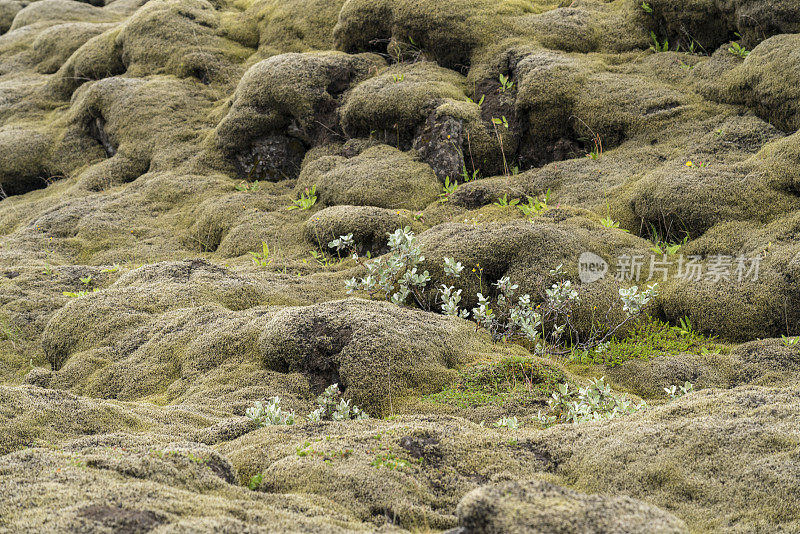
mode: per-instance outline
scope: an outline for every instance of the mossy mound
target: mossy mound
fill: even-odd
[[[379,525],[389,522],[406,529],[415,529],[423,525],[432,529],[445,529],[457,526],[455,511],[460,496],[491,479],[530,476],[544,467],[545,462],[536,450],[519,448],[512,442],[513,435],[501,430],[486,429],[457,418],[424,416],[400,416],[391,421],[369,420],[363,421],[323,423],[305,427],[268,427],[219,446],[219,451],[229,457],[243,481],[258,473],[263,475],[259,491],[323,495],[343,505],[356,518]]]
[[[385,302],[372,302],[357,298],[307,307],[287,308],[278,312],[265,326],[259,344],[266,368],[281,372],[300,372],[307,376],[314,392],[319,394],[330,384],[337,383],[354,403],[373,415],[390,411],[392,403],[409,396],[436,392],[455,378],[454,368],[468,358],[470,326],[465,322],[414,310],[406,310]]]
[[[234,159],[239,176],[251,180],[278,180],[297,176],[300,162],[308,147],[325,143],[331,138],[337,141],[340,137],[336,108],[342,95],[350,86],[368,77],[371,69],[376,69],[383,61],[371,55],[349,56],[341,53],[327,52],[302,54],[293,53],[274,56],[255,64],[244,74],[237,88],[229,112],[216,128],[217,144]],[[286,168],[287,161],[294,160],[294,168]],[[297,155],[293,158],[285,150],[290,150]],[[285,134],[287,129],[292,130],[291,136]]]
[[[400,211],[368,206],[332,206],[315,213],[304,225],[304,233],[306,241],[322,251],[336,253],[327,246],[329,242],[342,236],[353,234],[353,240],[359,252],[377,254],[387,251],[388,234],[392,233],[399,228],[409,227],[419,230],[421,226],[414,218],[412,214],[406,210]]]
[[[607,423],[580,425],[561,425],[542,434],[520,440],[520,446],[544,449],[557,467],[558,480],[568,480],[574,489],[585,492],[623,493],[669,510],[685,521],[693,531],[723,530],[734,532],[792,530],[797,528],[799,502],[786,498],[798,475],[798,468],[792,458],[798,453],[798,395],[796,391],[751,387],[740,387],[729,391],[712,389],[695,392],[665,405]]]
[[[349,136],[376,137],[386,143],[399,147],[408,145],[417,128],[426,118],[431,111],[446,99],[465,100],[466,82],[463,76],[425,61],[406,65],[392,66],[358,85],[348,94],[339,112],[344,130]]]
[[[340,533],[367,530],[367,526],[338,511],[337,505],[324,499],[296,496],[272,496],[254,492],[235,484],[236,473],[226,459],[208,447],[196,443],[146,440],[123,435],[84,438],[63,449],[32,448],[3,456],[0,460],[0,469],[5,474],[0,484],[3,494],[1,527],[13,530],[45,530],[62,533],[80,531],[148,532],[157,528],[174,532],[267,531]],[[10,502],[25,503],[10,506]]]
[[[297,196],[315,186],[319,203],[325,206],[348,205],[411,210],[422,210],[437,198],[441,187],[431,167],[420,161],[411,153],[402,152],[391,146],[380,145],[368,149],[349,159],[341,156],[324,156],[308,162],[304,165],[296,186]]]
[[[684,522],[669,513],[635,499],[583,494],[542,481],[507,482],[474,490],[463,498],[458,507],[460,530],[463,534],[482,533],[523,533],[556,532],[567,534],[588,532],[603,533],[619,532],[676,534],[689,532]]]

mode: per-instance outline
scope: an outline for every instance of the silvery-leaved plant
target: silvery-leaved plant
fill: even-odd
[[[634,316],[640,314],[643,307],[647,305],[657,294],[657,283],[646,287],[648,288],[640,293],[638,286],[633,286],[629,288],[620,288],[619,292],[623,305],[623,310],[630,316]]]
[[[337,253],[340,253],[349,249],[353,249],[355,246],[353,235],[352,232],[348,234],[339,236],[339,238],[333,240],[328,243],[328,247],[336,250]]]
[[[310,422],[318,422],[324,420],[329,420],[338,421],[356,419],[367,419],[369,416],[356,406],[351,406],[350,401],[341,398],[341,392],[337,384],[331,384],[317,399],[318,407],[307,416]]]
[[[530,294],[516,295],[520,287],[505,275],[492,284],[495,296],[476,293],[477,303],[471,310],[461,308],[463,290],[437,280],[437,298],[428,298],[426,292],[432,277],[427,270],[420,271],[420,265],[425,259],[416,243],[416,237],[409,226],[389,234],[390,253],[365,264],[366,275],[348,280],[345,285],[348,293],[358,290],[368,291],[372,297],[377,294],[398,305],[405,305],[412,301],[421,309],[431,311],[431,302],[440,303],[441,314],[472,319],[479,327],[488,331],[494,341],[510,342],[519,339],[524,339],[531,343],[536,353],[563,355],[575,350],[587,351],[596,347],[604,350],[615,333],[626,324],[641,315],[643,309],[657,293],[656,283],[640,293],[636,286],[619,290],[626,317],[615,324],[611,323],[610,308],[604,321],[593,318],[591,331],[587,334],[573,324],[572,309],[580,303],[578,290],[566,276],[561,265],[549,272],[552,283],[541,291],[535,300]],[[443,274],[449,278],[459,278],[465,267],[450,256],[443,259]],[[482,282],[483,270],[479,268],[478,275]],[[570,347],[566,346],[565,338],[570,340]]]
[[[587,421],[607,420],[639,411],[648,407],[644,401],[639,404],[635,404],[624,395],[616,396],[612,393],[610,385],[605,382],[604,378],[592,380],[589,386],[578,388],[570,388],[568,383],[559,384],[548,403],[550,410],[550,414],[539,412],[538,417],[540,423],[544,426],[548,426],[557,422],[566,423],[579,423]]]
[[[293,425],[295,421],[295,413],[283,411],[280,406],[280,397],[276,396],[269,400],[266,405],[257,400],[253,406],[246,410],[246,416],[257,423],[261,427],[272,425]]]
[[[494,423],[494,426],[498,428],[506,428],[510,430],[517,430],[521,425],[515,416],[510,417],[503,417]]]
[[[686,381],[684,385],[682,386],[671,385],[670,387],[665,387],[664,389],[666,393],[671,399],[675,399],[683,396],[692,392],[693,390],[693,384],[687,381]]]

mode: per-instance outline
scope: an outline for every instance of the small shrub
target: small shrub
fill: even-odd
[[[510,417],[503,417],[495,422],[494,426],[498,428],[506,428],[510,430],[516,430],[520,428],[520,424],[515,416]]]
[[[538,415],[539,422],[544,426],[549,426],[555,423],[578,423],[588,421],[608,420],[645,409],[648,405],[644,402],[637,405],[627,399],[624,394],[618,397],[612,394],[610,385],[606,384],[604,377],[599,379],[593,379],[588,387],[571,388],[568,382],[560,384],[548,403],[551,413],[545,415],[540,411]]]
[[[306,188],[301,194],[300,198],[292,201],[293,205],[287,207],[286,210],[294,210],[298,209],[303,210],[309,210],[317,203],[316,189],[316,185],[314,185],[310,188]]]
[[[327,388],[317,399],[318,407],[308,415],[309,421],[316,422],[327,420],[338,421],[356,419],[367,419],[369,416],[357,407],[350,405],[350,401],[341,398],[341,392],[337,384],[333,384]]]
[[[287,412],[282,410],[280,406],[280,397],[274,397],[265,405],[258,401],[254,403],[253,407],[247,409],[246,416],[257,423],[261,428],[269,425],[293,425],[295,422],[295,416],[294,412]]]
[[[679,387],[675,385],[671,385],[670,387],[665,387],[664,390],[668,396],[672,399],[676,399],[692,392],[693,392],[693,386],[690,382],[686,381],[684,385]]]
[[[262,267],[266,267],[272,263],[272,259],[269,258],[270,254],[270,250],[268,244],[262,240],[262,248],[261,252],[248,252],[251,256],[252,262],[257,266]]]

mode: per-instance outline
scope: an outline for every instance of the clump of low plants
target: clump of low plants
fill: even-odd
[[[427,270],[420,272],[420,265],[424,259],[413,232],[407,227],[389,234],[389,254],[366,264],[367,274],[361,278],[353,278],[345,283],[348,293],[358,290],[368,291],[371,296],[380,296],[397,305],[405,305],[410,299],[421,309],[431,311],[431,300],[440,304],[443,314],[472,319],[480,327],[488,331],[494,341],[510,342],[519,339],[524,339],[534,346],[535,353],[566,354],[571,351],[564,346],[568,338],[574,350],[588,350],[609,341],[618,330],[631,322],[635,322],[642,313],[644,308],[657,293],[657,283],[641,291],[637,286],[619,289],[619,293],[625,318],[616,324],[603,329],[594,328],[585,340],[572,322],[573,307],[579,303],[578,293],[571,281],[566,279],[560,265],[549,273],[557,281],[542,291],[538,304],[528,293],[517,297],[516,293],[519,286],[505,276],[493,284],[498,297],[485,296],[481,285],[481,292],[476,295],[478,303],[471,311],[460,307],[462,290],[441,282],[435,299],[430,299],[428,293],[431,276]],[[445,257],[443,265],[444,274],[451,278],[459,278],[465,266],[451,258]],[[482,278],[482,269],[478,275]]]
[[[280,406],[281,398],[276,396],[264,404],[257,400],[252,407],[246,410],[246,416],[255,422],[261,427],[272,425],[293,425],[295,422],[295,416],[294,412],[284,411]]]
[[[540,423],[544,426],[549,426],[556,423],[579,423],[587,421],[598,421],[612,419],[645,409],[648,405],[643,401],[638,405],[626,398],[626,395],[617,396],[612,393],[610,385],[603,378],[593,379],[588,386],[578,388],[572,387],[566,382],[559,385],[548,402],[549,412],[545,413],[539,412],[537,416]]]
[[[521,425],[515,416],[509,417],[503,417],[495,422],[494,426],[498,428],[505,428],[509,430],[515,430],[519,429]]]
[[[687,381],[686,381],[684,385],[682,386],[671,385],[670,387],[665,387],[664,390],[671,399],[675,399],[683,396],[693,392],[693,384]]]
[[[248,182],[244,180],[234,186],[235,190],[242,192],[256,192],[260,190],[260,184],[258,180],[252,182]]]
[[[301,194],[300,198],[292,201],[293,205],[287,207],[286,210],[309,210],[317,203],[316,189],[316,185],[314,185],[310,188],[306,188]]]
[[[263,249],[259,252],[249,252],[253,263],[257,266],[261,267],[265,267],[271,264],[272,260],[270,257],[270,250],[268,245],[266,242],[262,241],[261,245]]]
[[[635,359],[648,360],[664,354],[673,354],[688,353],[705,355],[718,354],[722,351],[722,347],[716,345],[713,338],[703,336],[692,329],[691,324],[684,321],[684,326],[674,326],[654,318],[648,318],[632,325],[625,337],[614,337],[604,344],[587,351],[574,351],[570,360],[576,363],[587,364],[598,364],[612,367],[620,365],[626,361]]]
[[[367,419],[369,416],[356,406],[351,406],[350,401],[343,399],[338,384],[331,384],[317,399],[317,403],[318,407],[308,415],[309,421],[314,422],[325,420],[339,421],[357,419]]]

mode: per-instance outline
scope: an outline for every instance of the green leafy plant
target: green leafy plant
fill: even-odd
[[[515,416],[509,417],[504,416],[493,424],[498,428],[506,428],[509,430],[515,430],[519,429],[521,425]]]
[[[271,264],[273,260],[269,257],[270,255],[270,250],[268,245],[265,241],[261,241],[262,249],[260,252],[249,252],[252,262],[257,266],[261,267],[265,267]]]
[[[749,56],[750,52],[747,48],[743,46],[736,42],[732,42],[728,50],[731,54],[741,58],[745,58]]]
[[[310,422],[318,422],[324,420],[338,421],[356,419],[366,419],[370,417],[356,406],[351,406],[350,401],[343,399],[338,384],[331,384],[317,399],[317,403],[318,407],[307,416]]]
[[[266,404],[256,401],[253,406],[246,410],[246,416],[255,422],[261,427],[272,425],[293,425],[295,422],[295,414],[292,412],[285,412],[280,406],[281,398],[276,396],[271,399]]]
[[[462,168],[461,176],[465,184],[466,183],[476,180],[480,178],[480,169],[474,169],[471,174],[468,171],[465,164]]]
[[[600,222],[604,227],[614,229],[619,229],[621,224],[617,221],[615,221],[609,216],[606,217],[600,220]]]
[[[466,97],[468,102],[473,103],[478,105],[478,107],[481,107],[484,101],[485,97],[485,95],[481,95],[480,99],[476,102],[476,101],[469,97]]]
[[[504,93],[507,91],[512,89],[514,85],[514,82],[511,82],[509,77],[507,77],[501,73],[499,76],[500,90]]]
[[[451,183],[449,176],[447,176],[444,183],[443,188],[443,192],[439,194],[439,203],[443,203],[448,202],[451,194],[455,193],[458,188],[459,184],[457,180],[453,180]]]
[[[292,201],[293,205],[286,208],[288,210],[293,210],[297,209],[304,210],[309,210],[317,203],[316,189],[316,185],[314,185],[310,188],[306,188],[301,194],[300,198]]]
[[[244,180],[234,186],[235,190],[242,192],[256,192],[260,190],[260,184],[258,180],[252,182],[248,182]]]
[[[93,278],[91,275],[86,275],[88,276],[79,278],[80,282],[85,286],[87,286],[91,285]]]
[[[680,242],[672,241],[667,241],[667,239],[654,225],[650,225],[650,239],[653,244],[650,248],[651,251],[657,254],[666,255],[674,255],[683,247],[688,243],[690,235],[686,234]]]
[[[248,489],[254,491],[260,486],[263,481],[264,475],[259,473],[250,477],[248,484]]]
[[[784,335],[782,335],[782,341],[783,345],[787,347],[799,345],[798,344],[800,341],[800,337],[794,336],[796,337],[788,337]]]
[[[507,193],[502,197],[492,204],[498,207],[513,207],[518,205],[521,199],[513,199],[509,200]]]
[[[109,273],[114,273],[119,271],[121,267],[118,263],[114,263],[111,267],[107,268],[101,270],[102,273],[111,274]]]
[[[404,74],[394,74],[393,77],[394,82],[397,83],[404,81]]]
[[[650,33],[652,43],[649,49],[657,53],[662,52],[667,52],[669,49],[669,44],[666,38],[663,43],[659,41],[655,33],[652,30]]]
[[[504,150],[502,138],[498,129],[498,125],[508,130],[509,128],[509,124],[507,119],[504,115],[500,118],[492,118],[491,120],[495,134],[499,144],[503,161],[504,167],[504,171],[505,175],[510,175],[510,172],[506,157]]]
[[[646,13],[651,14],[653,14],[653,8],[646,2],[642,2],[641,6],[640,6],[642,10]]]
[[[664,390],[671,399],[675,399],[683,396],[692,392],[693,390],[693,386],[690,382],[686,381],[684,385],[679,387],[673,384],[669,387],[665,387]]]
[[[538,215],[550,209],[549,202],[552,190],[548,189],[542,196],[534,198],[534,197],[527,196],[527,204],[518,204],[516,207],[523,212],[524,216]]]
[[[679,320],[679,325],[671,327],[682,336],[697,336],[697,332],[693,328],[690,320],[687,315]]]
[[[624,395],[616,396],[612,393],[610,385],[603,378],[593,379],[588,386],[575,389],[570,387],[569,383],[559,384],[548,403],[549,413],[538,412],[538,421],[544,426],[549,426],[556,423],[579,423],[589,421],[609,420],[645,409],[648,405],[643,401],[637,405]]]

